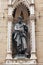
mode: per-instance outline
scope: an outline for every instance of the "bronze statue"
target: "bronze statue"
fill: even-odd
[[[12,40],[13,44],[12,42],[13,47],[13,51],[12,51],[13,53],[15,47],[16,53],[16,54],[21,55],[25,54],[24,55],[26,56],[27,53],[28,56],[28,53],[25,52],[27,51],[27,39],[28,27],[23,21],[21,15],[20,17],[19,15],[18,20],[14,27],[14,31],[12,35]],[[14,53],[12,56],[14,57]]]

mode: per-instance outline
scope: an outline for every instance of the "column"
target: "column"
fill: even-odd
[[[12,23],[10,20],[8,23],[8,32],[7,36],[8,34],[7,45],[7,55],[6,60],[12,59],[11,52],[11,35]]]
[[[11,4],[12,0],[8,0],[8,4],[12,5]]]
[[[12,57],[11,52],[12,54],[11,49],[11,39],[12,35],[11,37],[12,27],[12,12],[13,8],[10,6],[8,6],[8,32],[7,36],[8,34],[7,45],[7,52],[6,63],[12,63]],[[10,0],[9,0],[10,2],[12,1]],[[9,3],[9,5],[10,5],[10,4]]]
[[[31,41],[31,58],[29,58],[34,60],[37,59],[36,56],[36,51],[35,38],[35,16],[34,3],[33,4],[34,0],[32,0],[32,3],[30,5],[30,18],[31,30],[31,39],[30,37]]]
[[[30,4],[30,16],[35,14],[34,8],[34,4]]]
[[[36,50],[35,39],[35,21],[33,20],[31,20],[31,58],[29,59],[37,59],[36,56]]]

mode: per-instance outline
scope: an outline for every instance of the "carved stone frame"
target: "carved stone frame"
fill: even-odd
[[[31,49],[31,53],[30,62],[29,60],[27,64],[29,65],[32,64],[36,64],[36,59],[37,59],[36,55],[36,51],[35,38],[35,15],[34,4],[34,0],[28,1],[30,0],[19,0],[21,1],[17,0],[13,0],[13,3],[12,0],[9,0],[8,7],[8,39],[7,48],[7,52],[6,63],[4,64],[10,65],[8,64],[13,64],[14,63],[15,64],[17,62],[12,62],[11,49],[11,39],[12,27],[12,21],[13,17],[12,19],[12,13],[13,9],[16,9],[14,8],[22,2],[25,6],[26,4],[26,8],[27,6],[30,11],[30,35],[31,33],[30,37],[31,35],[30,39]]]

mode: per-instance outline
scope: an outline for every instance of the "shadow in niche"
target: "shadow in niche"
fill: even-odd
[[[14,31],[12,34],[12,58],[14,58],[17,53],[17,50],[16,52],[17,48],[17,45],[14,39]]]

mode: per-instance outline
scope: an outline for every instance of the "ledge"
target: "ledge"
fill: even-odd
[[[23,61],[19,60],[21,61],[14,61],[13,63],[13,61],[9,63],[4,63],[4,65],[37,65],[36,60],[27,61]]]

